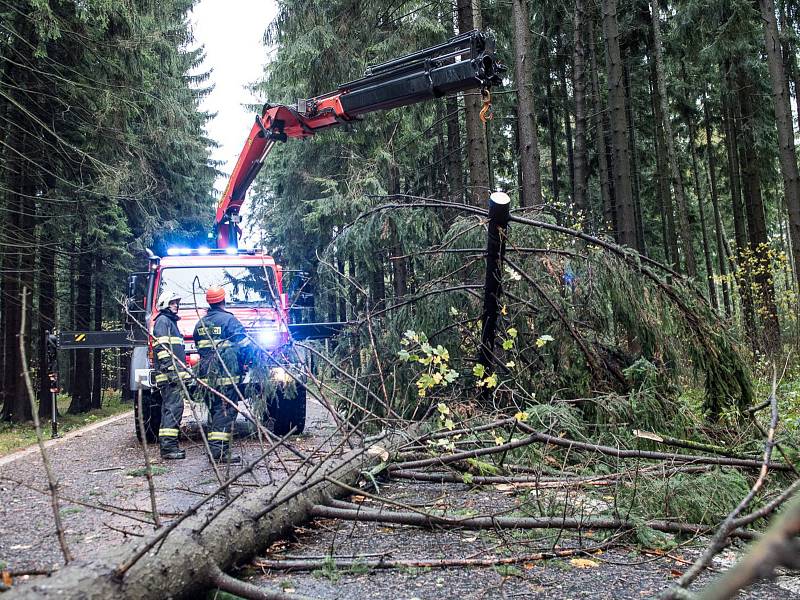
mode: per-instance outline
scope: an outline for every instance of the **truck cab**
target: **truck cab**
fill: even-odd
[[[133,347],[130,386],[137,411],[140,391],[142,399],[142,413],[145,423],[144,432],[140,431],[137,414],[136,431],[141,440],[143,432],[149,441],[155,441],[160,421],[161,399],[155,380],[152,331],[158,311],[154,305],[160,293],[167,288],[181,295],[178,327],[184,338],[188,368],[195,368],[199,359],[192,336],[195,325],[208,308],[205,298],[206,289],[216,284],[226,289],[226,309],[242,323],[251,339],[261,350],[262,364],[252,365],[245,377],[247,391],[267,395],[257,411],[265,424],[269,424],[277,435],[302,432],[305,421],[305,390],[303,370],[298,368],[299,354],[289,346],[289,300],[283,289],[283,271],[273,258],[260,250],[247,249],[171,248],[165,258],[149,255],[147,272],[132,276],[129,286],[133,300],[130,326],[147,329],[147,344]],[[192,396],[203,396],[191,378],[186,388]],[[256,371],[265,381],[263,386],[253,379]]]

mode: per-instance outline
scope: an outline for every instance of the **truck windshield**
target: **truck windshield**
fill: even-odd
[[[273,268],[258,265],[253,267],[238,266],[172,267],[162,269],[160,291],[168,289],[182,295],[181,306],[186,307],[196,307],[203,308],[208,306],[205,297],[205,290],[212,286],[220,284],[226,291],[226,303],[230,306],[277,306],[279,301],[275,275]]]

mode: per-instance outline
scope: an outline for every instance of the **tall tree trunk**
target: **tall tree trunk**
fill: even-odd
[[[512,0],[512,10],[514,29],[515,78],[517,85],[518,148],[520,169],[522,177],[520,183],[520,202],[522,206],[533,206],[541,204],[542,198],[539,145],[533,85],[533,67],[531,57],[531,43],[529,19],[526,0]]]
[[[740,163],[749,236],[749,259],[753,272],[753,280],[759,292],[758,303],[758,314],[763,327],[760,345],[765,352],[772,354],[780,349],[780,331],[777,312],[766,222],[765,208],[758,168],[758,156],[756,148],[755,127],[755,117],[751,94],[752,84],[746,74],[740,71],[739,91],[738,95],[740,106],[742,125],[741,130]]]
[[[587,193],[587,182],[588,162],[586,133],[587,129],[586,84],[586,15],[585,0],[576,0],[573,23],[574,31],[573,74],[573,82],[575,113],[575,140],[573,170],[574,191],[573,202],[576,210],[582,215],[581,222],[585,222],[588,218]]]
[[[95,255],[94,263],[94,331],[101,331],[103,324],[103,299],[102,284],[100,274],[102,271],[102,258],[99,253]],[[93,376],[91,397],[92,397],[91,405],[93,409],[102,409],[102,349],[94,349],[93,366],[92,372]]]
[[[555,207],[559,207],[560,197],[560,189],[557,144],[557,128],[553,97],[552,92],[552,73],[550,55],[550,47],[549,38],[546,38],[541,46],[542,54],[542,59],[544,66],[545,88],[545,97],[547,117],[548,142],[550,153],[551,181],[551,189],[552,199]],[[556,214],[557,221],[561,224],[562,214],[560,209]],[[548,32],[547,20],[543,29]]]
[[[715,229],[715,236],[718,268],[721,276],[721,283],[725,314],[729,317],[732,313],[730,293],[727,280],[728,268],[725,258],[724,243],[725,233],[720,211],[717,185],[716,162],[712,139],[712,132],[708,97],[704,95],[703,101],[704,123],[706,138],[706,159],[710,192],[714,217]]]
[[[564,129],[567,158],[568,171],[570,180],[570,196],[574,203],[575,188],[574,171],[574,155],[572,125],[571,126],[572,118],[566,72],[566,58],[562,42],[562,33],[560,23],[558,23],[556,34],[556,63],[558,67],[560,86],[562,97],[562,106],[564,114]]]
[[[663,61],[659,11],[657,0],[650,0],[653,37],[653,51],[655,63],[656,79],[661,104],[662,122],[665,134],[665,139],[673,189],[677,202],[679,230],[687,274],[691,277],[695,277],[697,272],[688,213],[688,209],[681,177],[669,112]]]
[[[607,137],[607,114],[602,105],[594,39],[590,45],[592,79],[592,98],[594,109],[594,120],[597,151],[603,218],[597,220],[598,223],[603,222],[610,227],[616,240],[616,222],[614,206],[613,185],[613,178],[610,172],[609,156],[610,152]]]
[[[21,313],[19,277],[20,250],[13,246],[6,249],[3,255],[3,286],[2,307],[4,319],[3,341],[5,358],[4,373],[3,405],[0,417],[2,421],[20,422],[27,420],[24,407],[17,405],[21,390],[21,365],[19,351],[18,338],[21,320]],[[18,193],[10,190],[7,192],[8,230],[12,235],[18,235],[19,227],[19,214],[21,207],[21,199]],[[12,190],[20,184],[19,161],[8,159],[8,171],[17,175],[12,175]]]
[[[719,304],[716,289],[711,253],[706,224],[704,194],[701,188],[697,155],[695,144],[695,132],[693,123],[690,115],[687,115],[686,120],[687,128],[689,132],[689,145],[695,194],[697,198],[703,249],[706,272],[706,280],[709,296],[709,303],[715,310],[719,310]]]
[[[647,253],[644,236],[644,228],[641,205],[639,170],[638,155],[636,141],[634,117],[632,107],[632,97],[629,66],[630,59],[627,55],[623,63],[623,68],[626,98],[626,116],[629,135],[632,176],[632,187],[635,217],[636,235],[636,248],[641,254],[646,255]]]
[[[603,27],[606,46],[606,53],[613,162],[614,187],[617,221],[617,242],[632,248],[637,248],[636,235],[636,220],[631,178],[631,163],[626,112],[626,102],[617,17],[617,0],[602,0],[603,14]]]
[[[93,260],[85,224],[79,247],[77,285],[77,296],[75,310],[75,324],[77,330],[88,330],[91,322],[91,290]],[[91,390],[92,382],[91,377],[90,350],[76,350],[75,355],[75,368],[73,378],[72,398],[68,411],[71,415],[86,412],[91,409]]]
[[[458,103],[455,97],[449,97],[445,100],[447,115],[447,179],[450,201],[459,203],[464,201],[464,192],[461,141]],[[397,189],[399,193],[399,181]]]
[[[487,143],[483,124],[480,119],[481,99],[478,93],[465,93],[464,96],[469,174],[469,187],[467,196],[470,203],[477,206],[483,206],[486,202],[490,191]],[[481,21],[480,4],[475,0],[457,0],[459,31],[464,33],[481,27]]]
[[[735,261],[731,264],[741,299],[744,327],[749,339],[755,340],[756,333],[754,309],[749,262],[746,258],[748,251],[748,240],[747,223],[742,202],[741,187],[738,130],[733,104],[736,92],[727,64],[723,70],[727,84],[727,90],[722,93],[722,101],[725,126],[725,134],[728,164],[728,176],[736,244]]]
[[[55,274],[56,264],[54,241],[50,233],[52,224],[46,223],[41,228],[42,233],[40,239],[40,267],[38,271],[39,280],[38,289],[38,308],[40,329],[39,344],[39,390],[38,394],[39,400],[38,414],[41,420],[49,420],[52,416],[52,408],[48,362],[48,347],[44,336],[45,330],[54,331],[56,322]]]
[[[663,130],[663,118],[661,110],[661,103],[656,80],[655,65],[652,54],[649,56],[651,101],[653,118],[656,158],[656,183],[658,203],[658,208],[661,216],[662,228],[662,242],[667,263],[679,269],[679,252],[675,230],[674,211],[667,173],[667,162],[665,154],[665,144]]]
[[[778,140],[781,172],[783,180],[784,194],[789,218],[790,236],[793,242],[792,251],[795,274],[800,278],[800,206],[800,176],[798,170],[791,109],[787,89],[786,77],[777,26],[773,0],[759,0],[759,4],[764,28],[765,47],[770,74]]]

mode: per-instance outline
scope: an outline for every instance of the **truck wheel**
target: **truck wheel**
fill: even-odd
[[[285,398],[283,388],[278,386],[274,395],[268,402],[265,417],[265,422],[271,420],[273,424],[272,428],[274,433],[279,436],[285,436],[294,428],[293,434],[299,434],[304,431],[306,414],[306,399],[307,395],[305,386],[297,383],[295,396],[289,399]]]
[[[158,433],[161,421],[161,408],[162,400],[159,392],[152,392],[144,391],[142,395],[142,403],[144,428],[145,438],[148,443],[154,443],[158,441]],[[136,435],[140,442],[142,439],[142,433],[139,422],[139,407],[137,394],[134,391],[133,398]]]

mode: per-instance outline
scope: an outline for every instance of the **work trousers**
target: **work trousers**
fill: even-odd
[[[213,456],[218,458],[228,452],[232,438],[232,431],[234,422],[238,413],[236,409],[223,399],[215,394],[209,398],[210,422],[210,430],[208,436],[209,445]],[[235,386],[226,385],[219,388],[219,392],[223,394],[234,403],[237,403],[239,396]]]
[[[160,388],[162,400],[161,422],[159,432],[159,439],[161,446],[177,446],[178,441],[179,429],[182,418],[184,407],[180,382],[171,383],[171,382]]]

